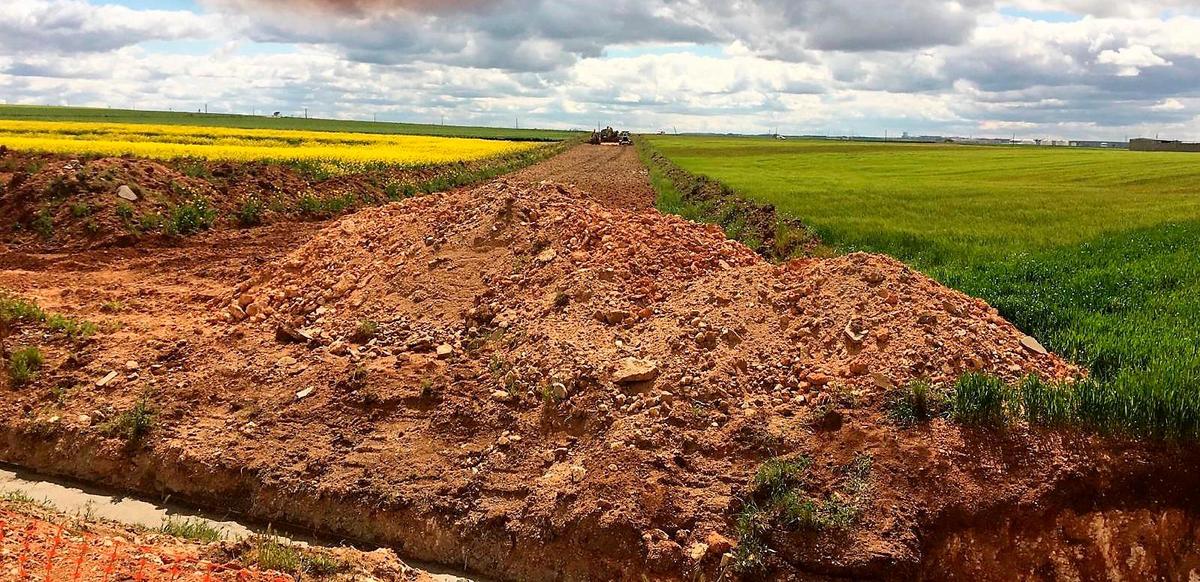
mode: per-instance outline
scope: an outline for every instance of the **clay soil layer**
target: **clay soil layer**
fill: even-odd
[[[325,224],[286,224],[202,234],[179,245],[40,254],[11,249],[0,254],[0,287],[56,312],[97,322],[100,332],[78,341],[26,320],[6,330],[5,346],[40,346],[46,362],[30,383],[0,385],[0,460],[140,491],[160,493],[392,547],[403,556],[461,567],[499,579],[713,579],[729,575],[756,472],[770,459],[807,460],[803,495],[845,512],[835,527],[760,527],[763,569],[745,576],[770,578],[995,579],[1185,578],[1200,559],[1196,449],[1045,430],[967,428],[940,418],[909,428],[891,420],[887,401],[896,388],[918,379],[944,384],[971,370],[1015,380],[1030,374],[1058,381],[1083,373],[1059,358],[1021,346],[1025,336],[984,303],[947,288],[889,258],[863,254],[771,264],[713,228],[564,185],[510,179],[365,210]],[[602,148],[628,157],[632,148]]]

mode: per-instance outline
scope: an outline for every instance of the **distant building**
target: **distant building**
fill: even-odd
[[[1160,151],[1183,152],[1200,152],[1200,143],[1191,143],[1174,140],[1165,140],[1142,138],[1130,140],[1129,149],[1136,151]]]
[[[1095,141],[1073,140],[1069,142],[1071,147],[1092,148],[1110,148],[1123,149],[1129,147],[1129,143],[1114,141]]]

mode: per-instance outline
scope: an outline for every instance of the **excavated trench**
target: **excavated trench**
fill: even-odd
[[[83,512],[124,523],[156,527],[167,515],[200,518],[235,537],[271,529],[306,543],[350,539],[357,544],[392,547],[414,567],[444,575],[446,580],[541,579],[683,579],[646,573],[638,555],[615,556],[613,541],[601,539],[602,533],[584,532],[535,547],[514,545],[512,538],[495,529],[466,532],[450,524],[424,520],[404,510],[381,510],[365,499],[314,499],[301,492],[276,490],[235,469],[189,466],[182,460],[101,455],[85,441],[67,445],[34,442],[22,435],[8,434],[0,458],[21,466],[0,465],[0,492],[17,490],[52,502],[59,510]],[[895,554],[849,568],[831,568],[825,563],[796,564],[819,579],[940,580],[1195,580],[1200,573],[1200,483],[1196,469],[1185,469],[1168,478],[1152,466],[1142,466],[1126,475],[1096,472],[1040,498],[969,514],[950,511],[936,519],[925,531],[915,531],[920,549],[914,560],[897,560]],[[158,504],[144,500],[158,497],[168,499]],[[142,499],[128,497],[126,491],[142,494]],[[20,467],[39,467],[41,474]]]
[[[53,476],[32,471],[15,465],[0,462],[0,494],[17,494],[48,505],[57,511],[87,519],[98,519],[155,530],[171,520],[184,520],[203,523],[217,530],[224,539],[231,540],[266,534],[283,543],[298,545],[338,546],[354,541],[323,535],[322,531],[297,526],[293,524],[257,520],[245,513],[231,513],[232,508],[227,505],[219,509],[215,505],[207,508],[185,502],[165,491],[155,492],[162,496],[158,501],[149,496],[150,491],[132,492],[127,488],[108,488],[95,485],[102,480],[90,479],[85,482],[69,477]],[[489,582],[489,578],[473,575],[442,565],[406,559],[407,564],[424,572],[437,582]],[[358,547],[371,546],[358,543]],[[72,471],[72,475],[82,472]]]

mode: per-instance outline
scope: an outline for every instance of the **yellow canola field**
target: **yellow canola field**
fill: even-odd
[[[65,154],[113,156],[128,155],[161,159],[195,157],[216,160],[251,161],[292,161],[317,162],[339,167],[381,164],[415,166],[475,160],[519,152],[537,147],[537,143],[445,137],[281,130],[105,123],[10,121],[0,120],[0,144],[13,149]]]

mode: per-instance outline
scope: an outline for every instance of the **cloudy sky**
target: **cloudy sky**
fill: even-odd
[[[180,0],[1,0],[0,5],[0,102],[145,108],[247,113],[308,111],[322,117],[473,124],[582,128],[602,122],[640,130],[767,132],[872,135],[909,133],[1114,139],[1144,135],[1200,140],[1200,0]]]

